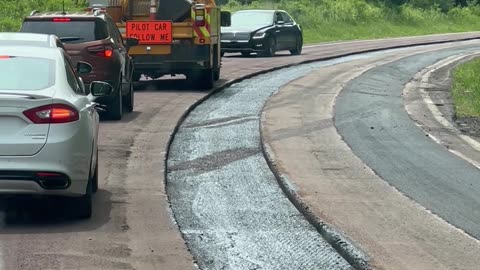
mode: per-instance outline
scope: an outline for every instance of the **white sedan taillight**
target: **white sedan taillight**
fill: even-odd
[[[52,105],[47,105],[27,110],[22,113],[35,124],[56,124],[73,122],[79,120],[79,114],[77,110],[67,105],[63,104],[50,104]]]

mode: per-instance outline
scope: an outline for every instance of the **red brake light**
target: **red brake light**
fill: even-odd
[[[53,104],[51,105],[47,105],[27,110],[23,112],[26,117],[36,124],[53,124],[66,123],[73,122],[79,120],[79,115],[78,111],[71,107],[67,105],[63,104]]]
[[[4,55],[0,55],[0,60],[5,59],[10,59],[11,57],[12,56]]]
[[[104,54],[105,57],[111,57],[113,54],[113,50],[109,49],[105,49]]]
[[[113,56],[113,48],[109,46],[106,46],[101,45],[97,46],[94,46],[90,47],[87,49],[90,53],[100,57],[104,57],[109,58]]]
[[[55,177],[61,177],[62,175],[58,173],[44,172],[37,172],[36,174],[37,176],[42,178]]]
[[[69,18],[53,18],[53,21],[56,22],[69,22],[72,20]]]

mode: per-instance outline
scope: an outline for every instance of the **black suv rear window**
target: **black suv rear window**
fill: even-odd
[[[57,36],[65,43],[80,43],[104,39],[108,38],[108,33],[106,23],[100,20],[82,21],[77,21],[66,18],[57,19],[53,18],[50,20],[38,20],[24,21],[20,32],[23,32],[49,34],[53,34]]]

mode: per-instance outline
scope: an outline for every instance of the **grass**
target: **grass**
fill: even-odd
[[[396,37],[413,36],[433,34],[454,33],[474,31],[478,31],[480,28],[480,16],[475,24],[459,24],[451,25],[448,21],[440,22],[434,26],[425,25],[421,26],[402,25],[394,22],[386,21],[382,23],[368,23],[357,25],[352,25],[344,23],[325,24],[322,29],[329,29],[323,31],[305,27],[304,32],[305,43],[314,43],[330,41],[341,41],[363,39],[392,38]]]
[[[35,10],[44,11],[61,11],[62,9],[63,0],[0,0],[0,32],[12,31],[15,32],[19,30],[24,17],[29,15],[31,11]],[[65,7],[66,11],[77,11],[83,9],[84,1],[82,0],[75,1],[69,0],[65,0]]]
[[[385,4],[388,0],[257,0],[249,5],[242,5],[234,0],[229,0],[227,4],[221,7],[225,10],[235,11],[241,9],[259,8],[264,9],[286,9],[302,27],[304,31],[305,43],[315,43],[327,41],[333,41],[395,37],[447,33],[475,31],[480,30],[480,5],[472,5],[466,8],[455,8],[450,6],[448,11],[443,11],[437,6],[428,5],[424,3],[452,1],[450,0],[410,0],[411,5],[394,6]],[[63,0],[0,0],[0,31],[18,31],[23,17],[29,14],[34,9],[43,10],[61,10]],[[68,11],[81,10],[86,0],[64,0]],[[414,7],[414,3],[421,3]]]
[[[476,59],[460,65],[454,70],[453,75],[452,95],[454,101],[454,105],[457,117],[479,117],[480,115],[480,59]]]
[[[242,5],[237,2],[231,1],[221,9],[232,11],[243,9],[286,9],[302,27],[304,31],[305,43],[315,43],[327,41],[333,41],[382,38],[434,34],[476,31],[480,29],[480,6],[473,6],[465,8],[452,8],[446,12],[441,11],[439,7],[434,6],[427,9],[416,8],[410,5],[396,6],[387,6],[383,4],[374,4],[361,0],[302,0],[292,1],[287,0],[272,2],[259,1],[249,5]]]

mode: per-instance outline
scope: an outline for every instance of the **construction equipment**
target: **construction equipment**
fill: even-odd
[[[103,8],[112,18],[116,23],[123,37],[139,39],[138,45],[129,48],[129,53],[134,61],[134,80],[139,80],[142,74],[152,78],[158,78],[165,75],[171,75],[184,74],[195,88],[206,89],[211,89],[215,81],[220,78],[221,61],[220,38],[222,26],[230,26],[230,12],[222,11],[216,5],[215,0],[108,0],[108,5]],[[89,5],[95,9],[99,4],[104,5],[105,0],[92,0]]]

